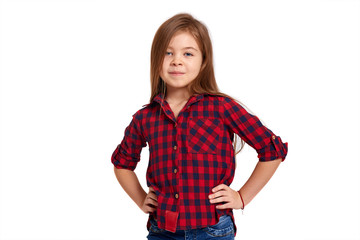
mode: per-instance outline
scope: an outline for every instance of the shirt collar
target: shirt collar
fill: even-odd
[[[195,94],[197,95],[193,95],[189,98],[188,103],[188,105],[190,105],[201,100],[202,99],[203,99],[205,94]],[[162,93],[160,93],[154,97],[153,102],[157,102],[162,106],[164,106],[165,103],[163,103],[167,100],[164,99],[164,94]]]

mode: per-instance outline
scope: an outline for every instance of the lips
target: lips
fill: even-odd
[[[180,76],[186,73],[178,71],[172,71],[168,73],[171,75],[176,76]]]

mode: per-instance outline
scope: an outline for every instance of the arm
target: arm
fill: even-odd
[[[141,125],[138,119],[143,118],[140,116],[136,117],[137,114],[142,114],[139,110],[133,117],[129,125],[125,130],[124,137],[121,143],[116,148],[112,155],[111,160],[114,166],[114,171],[117,179],[120,184],[125,191],[130,197],[138,206],[143,212],[147,213],[155,211],[155,207],[157,206],[157,198],[153,189],[150,187],[148,195],[141,186],[137,177],[134,171],[137,165],[140,160],[140,156],[142,148],[146,146],[146,141],[141,131]]]
[[[246,183],[243,186],[240,190],[241,195],[243,198],[245,206],[254,198],[267,183],[273,175],[281,162],[281,159],[276,159],[276,160],[265,162],[258,162],[253,172]]]
[[[140,184],[135,172],[132,171],[127,169],[118,169],[114,166],[114,171],[117,179],[120,184],[125,191],[130,197],[138,206],[143,212],[147,213],[155,211],[155,207],[153,206],[157,206],[157,199],[155,193],[151,187],[150,190],[148,194],[146,193]]]
[[[281,162],[281,158],[275,160],[266,162],[258,162],[254,170],[251,175],[247,181],[240,190],[241,195],[243,198],[245,206],[255,197],[266,184],[270,179],[273,175]],[[228,185],[223,184],[216,186],[213,190],[213,194],[209,195],[210,202],[211,204],[225,202],[225,204],[216,206],[219,209],[224,209],[229,208],[238,209],[243,208],[241,200],[238,192],[232,189]]]
[[[223,108],[223,122],[231,131],[239,136],[248,144],[255,149],[258,154],[259,161],[256,166],[252,174],[240,190],[241,195],[244,201],[244,205],[248,204],[266,184],[272,176],[281,162],[284,161],[287,154],[288,148],[287,143],[283,143],[280,137],[275,135],[272,131],[262,124],[258,117],[247,112],[247,110],[234,100],[224,97],[222,106]],[[239,193],[233,190],[225,184],[221,184],[213,188],[213,194],[209,194],[210,202],[213,203],[225,202],[225,204],[219,205],[216,207],[220,209],[228,208],[232,208],[236,209],[243,208]]]

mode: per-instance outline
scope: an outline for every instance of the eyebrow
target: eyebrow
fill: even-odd
[[[192,47],[185,47],[180,50],[192,49],[196,51],[198,51],[196,48]],[[168,49],[173,49],[173,48],[169,46]]]

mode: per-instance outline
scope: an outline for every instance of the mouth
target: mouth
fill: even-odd
[[[181,76],[185,74],[184,72],[174,71],[168,73],[171,75],[174,76]]]

